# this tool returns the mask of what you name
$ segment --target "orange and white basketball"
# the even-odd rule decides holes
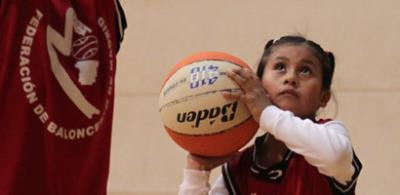
[[[239,149],[243,146],[253,137],[259,125],[254,120],[244,104],[239,101],[228,101],[222,96],[221,91],[229,90],[227,91],[241,90],[235,82],[225,75],[226,72],[236,68],[244,67],[250,68],[247,64],[238,58],[228,54],[220,52],[201,52],[193,55],[179,62],[165,78],[159,98],[159,110],[163,124],[168,133],[175,142],[183,148],[191,153],[205,156],[220,156],[228,154]]]

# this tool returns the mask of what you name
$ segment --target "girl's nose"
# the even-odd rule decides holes
[[[299,84],[298,83],[295,73],[291,72],[288,72],[285,76],[284,80],[284,84],[290,85],[294,87],[295,87]]]

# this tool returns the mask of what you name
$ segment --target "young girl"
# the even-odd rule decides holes
[[[330,195],[343,194],[350,195],[355,193],[356,181],[362,166],[353,151],[347,129],[341,122],[333,120],[316,120],[316,114],[319,108],[325,107],[331,96],[331,83],[335,65],[333,53],[325,52],[317,43],[298,36],[285,36],[275,41],[271,40],[267,43],[256,74],[250,70],[244,69],[235,70],[226,74],[231,78],[242,88],[242,92],[224,92],[224,97],[228,99],[239,99],[245,103],[255,119],[260,125],[260,129],[266,132],[263,136],[257,138],[253,146],[246,149],[242,152],[218,158],[200,157],[189,153],[179,194],[184,195],[206,194],[279,195]],[[211,189],[208,183],[209,171],[227,161],[222,167],[222,175],[216,181]]]

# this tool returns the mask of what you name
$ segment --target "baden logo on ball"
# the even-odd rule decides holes
[[[222,106],[223,107],[214,107],[210,109],[204,109],[196,111],[192,111],[183,113],[178,113],[177,118],[177,122],[183,123],[186,122],[193,122],[194,120],[195,124],[191,126],[194,128],[198,128],[200,124],[200,122],[206,119],[208,119],[210,125],[212,125],[218,118],[222,121],[220,122],[226,122],[231,121],[234,119],[236,111],[237,106],[237,102],[233,102]]]

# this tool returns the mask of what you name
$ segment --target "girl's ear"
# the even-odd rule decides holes
[[[322,93],[320,103],[320,107],[325,107],[329,101],[331,97],[331,90],[323,90]]]

